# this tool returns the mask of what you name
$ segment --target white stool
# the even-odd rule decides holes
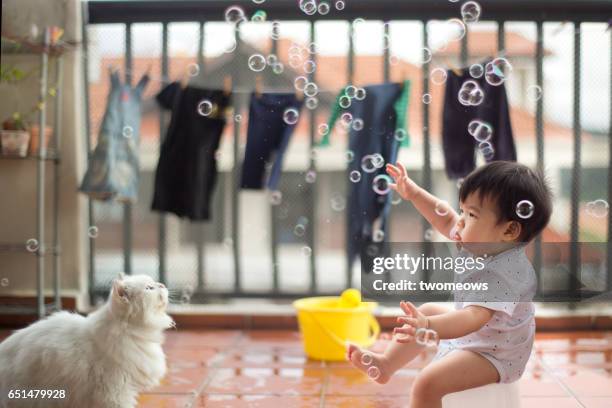
[[[443,397],[442,404],[443,408],[489,408],[493,407],[498,408],[520,408],[520,398],[518,381],[502,384],[498,383],[490,384],[484,386],[463,391],[449,394]]]

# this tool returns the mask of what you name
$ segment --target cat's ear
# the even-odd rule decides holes
[[[123,281],[116,278],[113,282],[113,294],[119,299],[125,302],[129,302],[129,294],[125,285]]]
[[[123,272],[119,272],[117,276],[118,281],[119,280],[123,280],[125,276],[125,275]]]

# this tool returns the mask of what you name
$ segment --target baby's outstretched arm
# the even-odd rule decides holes
[[[462,337],[478,330],[488,322],[494,314],[493,310],[484,307],[473,305],[468,306],[460,310],[456,310],[441,314],[431,316],[427,316],[422,313],[410,302],[401,302],[400,306],[405,313],[411,317],[399,317],[398,321],[405,324],[394,329],[394,334],[402,334],[403,336],[397,339],[398,342],[403,343],[413,342],[416,330],[420,328],[428,328],[437,332],[440,339],[452,339]]]
[[[437,230],[449,239],[452,239],[450,231],[454,225],[458,222],[459,216],[449,205],[420,187],[412,180],[407,175],[405,167],[398,162],[397,165],[387,164],[386,169],[387,173],[396,181],[389,186],[398,192],[402,198],[412,202],[415,207],[428,221]]]

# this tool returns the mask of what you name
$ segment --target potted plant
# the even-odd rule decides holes
[[[9,118],[2,123],[3,129],[0,133],[2,150],[2,154],[6,156],[13,156],[24,157],[27,155],[30,138],[30,134],[28,130],[28,124],[20,113],[16,112]]]

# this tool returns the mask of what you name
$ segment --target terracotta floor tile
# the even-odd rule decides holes
[[[269,347],[285,347],[289,346],[298,348],[302,348],[302,338],[299,332],[286,330],[250,330],[243,332],[239,342],[239,346],[255,346],[259,345]]]
[[[194,395],[184,394],[180,395],[166,394],[141,394],[138,399],[137,408],[185,408],[191,406],[191,402],[194,398]]]
[[[209,370],[203,367],[199,367],[195,368],[191,367],[169,366],[167,375],[162,380],[160,385],[151,391],[153,393],[184,393],[197,392],[204,383],[209,373]]]
[[[576,399],[571,397],[540,397],[534,398],[531,397],[527,398],[521,398],[521,408],[546,408],[550,407],[559,408],[582,408]],[[588,406],[587,406],[587,408],[592,408]]]
[[[319,407],[321,397],[299,396],[258,395],[243,395],[221,394],[205,394],[197,398],[192,408],[198,408],[202,407],[211,408],[240,408],[244,407],[253,408],[279,408],[283,407],[292,408],[312,408]]]
[[[324,368],[327,364],[321,361],[308,359],[301,348],[269,347],[271,348],[253,347],[238,347],[234,350],[227,352],[225,358],[220,363],[220,367],[228,368],[249,367],[265,367],[270,368],[293,367]]]
[[[324,407],[327,408],[407,408],[409,405],[409,398],[402,396],[358,396],[360,397],[352,396],[324,396]]]
[[[320,368],[221,368],[214,371],[212,380],[205,390],[206,393],[215,394],[268,394],[291,395],[320,395],[326,371]]]
[[[187,368],[206,367],[210,366],[219,360],[220,356],[222,356],[217,348],[209,347],[203,347],[199,348],[193,347],[164,347],[166,355],[168,366],[183,367]]]
[[[209,347],[226,348],[234,344],[240,336],[241,332],[238,330],[180,330],[176,331],[167,331],[165,345],[167,347]]]
[[[568,397],[570,395],[563,387],[555,377],[545,371],[540,369],[524,373],[523,377],[519,381],[520,396],[524,397]]]
[[[574,370],[570,370],[562,368],[556,368],[549,372],[570,389],[573,394],[579,397],[612,397],[612,376],[604,372],[588,369]]]
[[[414,379],[420,370],[416,369],[403,369],[396,372],[389,382],[383,385],[376,383],[368,378],[365,374],[353,368],[332,368],[328,370],[326,395],[342,396],[369,395],[377,395],[396,396],[400,395],[409,396]]]
[[[612,397],[589,397],[587,398],[579,398],[580,402],[587,408],[608,408],[612,407]]]

